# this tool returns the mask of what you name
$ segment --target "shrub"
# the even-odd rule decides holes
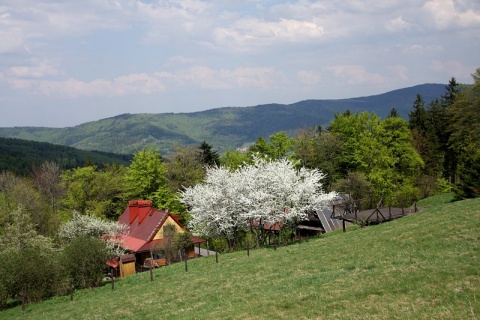
[[[34,302],[54,295],[61,291],[63,280],[61,269],[58,263],[58,255],[55,253],[50,253],[42,252],[33,248],[24,248],[20,250],[2,253],[0,256],[1,265],[0,263],[0,277],[2,280],[0,284],[0,308],[5,307],[9,299],[26,302]]]
[[[109,252],[104,242],[95,238],[88,236],[79,236],[64,247],[62,261],[67,275],[73,282],[75,288],[88,288],[98,286],[103,278],[106,265],[105,263],[110,257]]]

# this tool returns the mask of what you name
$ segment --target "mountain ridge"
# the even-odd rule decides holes
[[[261,136],[266,138],[275,132],[284,131],[290,134],[303,127],[314,126],[326,126],[333,118],[336,112],[343,112],[348,109],[353,113],[366,111],[375,113],[380,117],[386,117],[392,108],[396,108],[400,116],[407,118],[417,94],[421,94],[426,103],[441,97],[445,89],[445,84],[423,84],[416,86],[394,90],[382,94],[342,99],[308,99],[289,104],[274,103],[245,107],[225,107],[187,113],[142,113],[134,114],[126,113],[69,127],[60,128],[40,127],[18,127],[0,128],[0,136],[45,142],[69,146],[81,149],[128,154],[147,146],[159,148],[162,154],[169,154],[177,146],[200,144],[204,140],[221,152],[228,148],[232,149],[252,143]]]

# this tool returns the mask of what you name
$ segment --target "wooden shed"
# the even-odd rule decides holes
[[[135,269],[136,259],[135,254],[127,254],[119,257],[119,265],[120,277],[125,277],[136,273],[136,267]]]

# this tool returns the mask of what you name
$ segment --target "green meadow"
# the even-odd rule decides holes
[[[76,291],[72,302],[67,296],[27,305],[26,314],[22,314],[21,305],[0,312],[0,319],[480,319],[480,199],[451,202],[450,194],[422,200],[419,204],[423,210],[400,219],[380,225],[366,227],[350,226],[345,234],[341,230],[285,247],[251,250],[249,256],[243,251],[219,255],[218,265],[214,256],[189,260],[187,273],[182,263],[154,270],[154,281],[150,282],[150,272],[142,273],[116,281],[114,292],[109,281],[99,288]]]

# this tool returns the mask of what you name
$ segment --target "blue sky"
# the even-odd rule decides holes
[[[480,2],[476,0],[380,0],[266,1],[244,0],[205,1],[193,0],[174,1],[104,0],[1,0],[0,8],[0,127],[25,126],[65,127],[126,113],[190,112],[228,106],[249,106],[267,103],[291,103],[307,99],[333,99],[372,95],[424,83],[446,83],[453,75],[459,82],[472,83],[471,75],[480,64]]]

